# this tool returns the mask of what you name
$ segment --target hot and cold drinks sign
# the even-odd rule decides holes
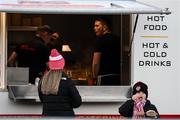
[[[136,43],[138,43],[136,48],[138,48],[139,49],[137,55],[138,53],[139,59],[137,62],[138,62],[138,66],[151,67],[155,66],[156,67],[167,67],[172,65],[172,63],[169,57],[168,48],[169,50],[169,44],[167,40],[169,39],[167,32],[168,30],[168,26],[166,23],[166,17],[168,16],[162,15],[146,15],[142,17],[144,18],[140,20],[138,24],[138,30],[142,31],[143,32],[137,35],[139,36],[136,36]]]

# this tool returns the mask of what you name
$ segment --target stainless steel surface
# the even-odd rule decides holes
[[[9,98],[13,99],[14,101],[21,100],[32,100],[39,101],[38,91],[37,86],[33,85],[11,85],[13,86],[8,86],[9,94]]]
[[[25,67],[8,67],[7,70],[7,84],[10,85],[27,85],[29,81],[29,68]]]
[[[123,102],[130,98],[130,91],[131,87],[129,86],[77,86],[77,90],[78,89],[81,96],[83,102]],[[39,99],[37,86],[33,85],[17,85],[13,86],[9,86],[9,98],[13,99],[14,101],[21,100],[33,100],[37,102],[39,102]]]
[[[83,102],[123,102],[130,98],[131,92],[131,86],[79,86],[77,87],[82,97]]]

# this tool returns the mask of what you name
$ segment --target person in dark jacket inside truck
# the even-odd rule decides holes
[[[65,65],[65,61],[63,57],[56,49],[52,49],[51,51],[51,55],[49,57],[49,61],[48,63],[49,69],[50,70],[45,73],[40,81],[39,80],[38,89],[39,97],[41,101],[43,106],[43,110],[42,114],[45,116],[62,116],[71,117],[75,116],[75,114],[73,108],[77,108],[81,105],[82,101],[81,97],[76,87],[71,79],[67,77],[63,71],[64,65]]]
[[[41,77],[42,73],[46,70],[46,62],[48,62],[48,58],[51,50],[49,46],[51,45],[50,42],[53,30],[52,30],[50,26],[46,25],[42,25],[44,26],[39,26],[37,29],[37,34],[32,38],[31,39],[27,38],[27,40],[24,40],[18,44],[10,56],[7,62],[8,64],[8,66],[15,66],[15,63],[17,63],[17,66],[20,67],[25,67],[29,68],[29,83],[34,84],[35,84],[35,80],[37,77]]]

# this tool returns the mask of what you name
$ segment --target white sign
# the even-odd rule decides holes
[[[139,41],[141,42],[139,46],[142,52],[138,54],[140,54],[138,63],[139,67],[167,67],[172,66],[173,62],[172,64],[171,58],[169,58],[169,52],[168,54],[169,45],[168,41],[169,37],[167,32],[168,30],[168,26],[166,23],[166,15],[147,15],[143,17],[144,21],[142,25],[141,23],[140,29],[143,31],[142,35],[136,37],[138,40]]]
[[[179,10],[180,1],[176,0],[149,0],[147,4],[152,4],[161,6],[169,8],[173,13],[169,15],[153,14],[145,15],[140,15],[134,40],[133,49],[133,59],[132,63],[133,65],[132,74],[132,78],[134,82],[141,81],[147,83],[148,87],[149,95],[148,99],[150,99],[152,103],[156,105],[161,115],[171,115],[180,114],[180,109],[176,106],[180,105],[179,99],[180,101],[180,81],[179,83],[180,75],[180,66],[179,62],[180,56],[179,52],[180,50],[180,41],[179,43],[180,35],[180,26],[179,19],[180,17],[178,12]],[[146,0],[139,0],[144,1]]]

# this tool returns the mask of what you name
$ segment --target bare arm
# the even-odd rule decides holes
[[[95,52],[93,56],[92,69],[93,78],[97,78],[97,76],[99,71],[100,65],[101,53],[99,52]]]
[[[14,51],[13,51],[7,62],[7,63],[9,66],[13,66],[15,64],[17,57],[17,53]]]

